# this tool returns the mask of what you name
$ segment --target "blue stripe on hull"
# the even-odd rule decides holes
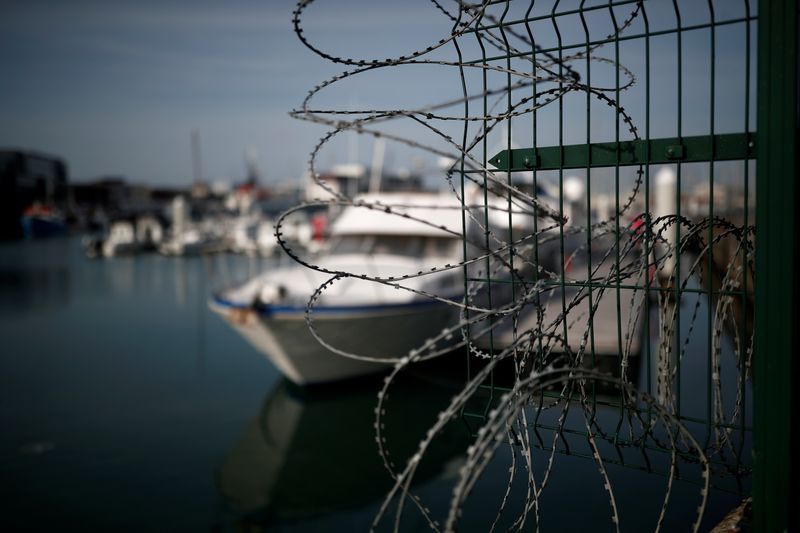
[[[318,314],[374,313],[390,311],[398,311],[406,309],[416,309],[445,304],[437,300],[419,300],[403,304],[388,304],[345,306],[317,306],[313,307],[313,313]],[[306,306],[257,305],[253,306],[228,300],[219,295],[213,295],[213,303],[223,308],[240,309],[254,309],[262,316],[272,316],[276,314],[289,315],[303,315],[306,310]]]

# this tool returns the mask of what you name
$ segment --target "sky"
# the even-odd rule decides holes
[[[157,185],[189,185],[192,180],[191,132],[197,130],[202,148],[202,176],[207,180],[240,181],[245,174],[244,153],[255,153],[266,183],[297,180],[307,167],[309,154],[326,128],[289,117],[289,111],[300,106],[307,91],[344,68],[313,54],[295,35],[291,22],[294,0],[0,0],[0,148],[20,148],[54,154],[67,160],[71,180],[87,180],[106,175],[124,176],[133,182]],[[448,36],[452,24],[427,0],[315,0],[303,20],[305,35],[321,48],[341,57],[379,58],[398,57]],[[346,109],[416,109],[462,95],[458,71],[439,65],[385,69],[350,78],[319,94],[312,107]],[[716,132],[743,131],[743,25],[729,25],[717,29]],[[705,73],[709,70],[708,32],[704,30],[684,33],[684,134],[703,134],[708,128],[707,100],[710,92]],[[652,137],[676,135],[675,35],[652,38]],[[644,121],[642,42],[635,40],[621,42],[620,60],[638,74],[637,84],[620,97],[640,128]],[[319,157],[320,167],[357,160],[369,164],[373,140],[340,135]],[[576,93],[564,99],[564,143],[578,143],[585,140],[585,95]],[[614,112],[602,102],[593,102],[592,142],[613,140]],[[435,168],[435,157],[391,144],[387,147],[386,167],[409,168],[416,156],[426,156],[425,164]],[[539,146],[558,144],[556,104],[539,113]],[[675,25],[671,1],[648,0],[653,29]],[[445,146],[419,125],[407,120],[396,125],[395,132],[417,140]],[[709,16],[696,0],[681,0],[684,24],[701,23]],[[594,40],[611,32],[611,20],[602,9],[588,14]],[[527,115],[512,125],[516,146],[531,146],[531,118]],[[560,23],[564,41],[583,42],[580,20],[566,17]],[[613,85],[613,68],[598,62],[591,74],[595,84]],[[556,42],[550,20],[544,20],[533,27],[539,43]],[[739,3],[717,1],[717,17],[741,17]],[[481,88],[481,71],[469,68],[465,77],[472,93]],[[466,59],[480,53],[473,39],[463,38],[460,45]],[[455,138],[462,136],[459,122],[434,124]],[[488,72],[490,88],[505,84],[505,74]],[[452,59],[455,51],[451,45],[427,57]],[[499,128],[488,142],[490,152],[501,145]],[[641,16],[628,31],[642,32]],[[597,54],[613,57],[613,47],[604,47]],[[622,20],[631,6],[621,6],[618,15]],[[564,10],[578,0],[561,0]],[[546,11],[547,0],[535,4]],[[517,61],[514,68],[530,68]],[[461,107],[448,112],[459,116]]]
[[[67,159],[72,180],[90,179],[102,175],[123,175],[134,181],[155,184],[189,184],[192,178],[190,132],[196,128],[201,139],[204,178],[211,179],[241,179],[245,172],[244,152],[256,152],[266,181],[279,182],[301,175],[316,140],[325,132],[323,128],[289,118],[288,112],[300,104],[307,90],[341,69],[318,57],[301,44],[291,28],[292,0],[165,1],[161,0],[109,1],[105,0],[17,1],[0,0],[0,61],[3,81],[0,85],[0,147],[17,147],[54,154]],[[307,31],[339,51],[352,51],[355,44],[403,37],[395,30],[401,25],[413,26],[416,8],[430,9],[422,2],[389,17],[389,2],[357,3],[339,0],[308,10]],[[333,153],[322,158],[327,163],[345,162],[345,155]],[[391,22],[388,34],[375,25],[382,20]]]

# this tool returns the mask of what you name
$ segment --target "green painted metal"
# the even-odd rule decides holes
[[[755,157],[756,133],[737,133],[686,137],[599,143],[504,150],[491,157],[489,163],[498,169],[504,171],[549,170],[605,167],[684,162],[695,162],[735,160],[749,159]]]
[[[505,10],[500,18],[468,30],[480,41],[480,32],[492,29],[528,34],[532,46],[502,55],[489,55],[481,43],[481,56],[461,62],[465,65],[489,65],[499,61],[511,72],[511,58],[530,58],[534,64],[545,55],[552,57],[562,80],[562,56],[584,51],[582,82],[592,86],[591,47],[600,44],[613,44],[604,51],[614,63],[620,64],[620,41],[637,45],[645,58],[644,122],[639,121],[633,134],[642,138],[627,141],[629,124],[617,117],[613,142],[592,143],[592,96],[586,93],[585,143],[563,145],[564,116],[561,99],[550,146],[537,146],[540,112],[535,106],[529,116],[533,147],[511,149],[510,128],[504,140],[508,148],[490,156],[483,141],[482,164],[503,173],[526,172],[532,177],[534,189],[540,172],[549,171],[563,194],[564,170],[585,170],[587,226],[591,224],[593,168],[613,168],[617,194],[621,167],[642,165],[644,212],[651,212],[651,164],[674,164],[677,169],[677,210],[680,217],[684,163],[706,164],[709,189],[709,218],[714,219],[714,181],[724,179],[714,174],[717,161],[757,161],[757,221],[744,208],[742,228],[757,222],[756,261],[754,376],[753,428],[748,425],[744,405],[737,421],[729,429],[737,431],[744,441],[744,432],[754,430],[754,465],[753,490],[756,531],[800,531],[799,513],[792,514],[791,503],[800,502],[800,459],[800,402],[793,386],[800,377],[800,365],[793,349],[798,345],[800,288],[800,225],[796,207],[800,202],[800,135],[798,23],[798,0],[763,0],[758,3],[758,17],[753,16],[750,0],[742,0],[744,15],[722,21],[714,16],[721,2],[672,3],[674,19],[650,27],[648,12],[653,2],[644,1],[641,12],[642,23],[629,34],[603,38],[589,31],[586,16],[604,10],[617,30],[614,8],[637,4],[640,0],[622,0],[590,5],[584,0],[559,11],[557,0],[549,13],[529,9],[525,17],[506,20]],[[725,107],[717,105],[722,82],[717,79],[717,53],[729,43],[718,28],[737,25],[745,29],[745,66],[742,73],[744,122],[734,133],[717,134],[717,118],[724,115]],[[664,66],[652,57],[650,39],[671,37],[677,109],[669,133],[678,132],[676,137],[651,138],[651,109],[659,104],[651,99],[651,73]],[[692,51],[684,39],[699,33],[707,35],[708,124],[705,135],[684,136],[685,105],[693,95],[685,59]],[[639,286],[654,294],[673,290],[677,302],[686,294],[703,293],[712,301],[724,294],[741,298],[744,316],[748,316],[748,296],[754,292],[745,275],[740,291],[716,290],[709,279],[698,288]],[[757,128],[751,127],[751,52],[756,20],[758,24]],[[680,412],[680,363],[678,358],[678,419],[709,426],[711,417],[711,358],[708,364],[706,417]],[[580,42],[562,42],[558,19],[575,23],[578,15],[586,38]],[[565,281],[563,261],[555,286],[589,286],[589,300],[600,285],[591,279],[592,266],[590,253],[586,283]],[[537,47],[533,23],[539,28],[551,20],[556,46]],[[707,20],[681,19],[688,5],[707,9]],[[749,206],[751,165],[744,163],[743,167],[744,206]],[[623,101],[619,70],[610,89],[614,101]],[[710,311],[706,321],[708,352],[711,353],[713,323]],[[681,305],[677,308],[676,345],[681,343]],[[602,287],[613,291],[632,287],[617,280]],[[594,332],[590,326],[589,351],[594,358]],[[535,101],[539,80],[533,77],[531,101]],[[741,372],[739,390],[746,390],[746,372]],[[507,390],[493,382],[486,386],[489,391]],[[713,248],[714,235],[710,226],[705,237]],[[502,284],[510,281],[487,277],[484,282]],[[650,343],[645,346],[648,366],[652,358]],[[707,256],[707,270],[713,269],[713,253]],[[462,166],[462,175],[473,172],[486,174],[485,170],[466,171]],[[562,255],[564,250],[562,227],[559,237]],[[490,90],[483,72],[483,91]],[[509,92],[507,114],[513,114]],[[646,301],[649,331],[650,297]],[[484,96],[483,115],[490,113]],[[587,234],[587,248],[592,249],[591,235]],[[532,255],[539,264],[537,244]],[[737,455],[737,465],[749,461]],[[675,265],[680,279],[681,261]],[[619,241],[619,219],[615,235]]]
[[[754,441],[755,462],[753,487],[755,530],[761,532],[797,531],[800,525],[795,505],[800,502],[798,486],[800,441],[797,430],[800,425],[796,381],[800,376],[796,350],[798,345],[798,276],[800,272],[797,205],[798,199],[798,111],[798,5],[796,0],[759,1],[758,62],[758,108],[757,127],[759,134],[757,196],[756,297]]]

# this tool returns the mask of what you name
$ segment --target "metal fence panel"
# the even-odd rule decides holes
[[[711,527],[703,513],[711,490],[754,495],[757,531],[777,531],[790,527],[789,506],[798,462],[790,453],[799,438],[789,429],[798,404],[790,392],[798,371],[791,355],[797,322],[797,148],[798,100],[797,4],[791,0],[760,1],[616,0],[485,0],[477,3],[432,1],[433,10],[451,25],[449,36],[402,56],[386,59],[342,58],[321,50],[303,34],[301,18],[312,1],[300,1],[293,20],[299,37],[313,52],[348,69],[311,90],[295,116],[331,127],[312,152],[310,171],[322,188],[313,164],[320,150],[339,133],[353,131],[453,160],[444,170],[451,193],[460,200],[463,244],[461,262],[440,267],[463,272],[463,298],[457,301],[401,285],[426,271],[397,278],[325,270],[337,279],[350,277],[391,286],[450,305],[460,312],[459,323],[400,360],[377,399],[376,428],[381,453],[381,409],[393,377],[407,365],[443,351],[440,341],[457,336],[465,352],[468,381],[419,447],[423,451],[448,419],[460,414],[474,438],[456,485],[445,528],[456,526],[470,491],[501,443],[508,443],[514,463],[497,520],[504,514],[518,467],[528,488],[522,512],[510,525],[522,528],[531,512],[539,520],[538,497],[551,474],[555,455],[583,456],[597,464],[608,498],[615,530],[621,526],[608,466],[617,465],[667,477],[669,487],[655,528],[664,527],[674,480],[699,486],[699,506],[691,524],[694,531]],[[380,69],[436,66],[456,73],[459,93],[440,103],[414,108],[351,110],[314,109],[310,101],[330,86]],[[375,523],[382,519],[394,494],[407,495],[412,461],[402,473],[388,466],[397,483]],[[388,132],[388,124],[406,119],[436,140]],[[391,205],[360,200],[355,205],[401,216]],[[533,455],[547,458],[542,478],[534,479]],[[352,197],[330,190],[335,205],[354,205]],[[416,498],[412,498],[432,527],[439,527]],[[292,255],[309,267],[314,262]]]

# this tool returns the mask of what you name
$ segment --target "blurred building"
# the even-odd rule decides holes
[[[136,212],[158,211],[177,195],[186,194],[186,189],[174,187],[154,187],[129,183],[123,176],[105,176],[89,181],[70,185],[72,203],[76,210],[101,209],[112,215]]]
[[[23,212],[31,204],[38,203],[64,211],[67,207],[69,196],[67,165],[60,158],[42,153],[12,149],[0,150],[0,239],[11,239],[23,237],[21,220]]]
[[[123,177],[117,176],[106,176],[90,182],[80,183],[73,184],[71,188],[73,200],[76,206],[80,207],[89,206],[100,206],[108,210],[118,210],[122,208],[127,201],[129,193],[126,181]]]

